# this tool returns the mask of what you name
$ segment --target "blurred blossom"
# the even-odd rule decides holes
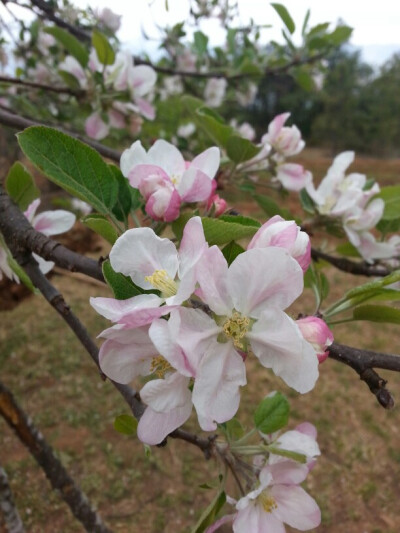
[[[204,93],[204,98],[207,106],[214,107],[219,107],[222,103],[224,99],[227,85],[226,79],[222,78],[212,78],[207,81]]]

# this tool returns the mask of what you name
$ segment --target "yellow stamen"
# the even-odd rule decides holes
[[[270,513],[275,509],[277,508],[277,505],[275,500],[267,491],[263,491],[258,497],[265,512]]]
[[[160,379],[164,378],[165,374],[172,369],[171,365],[169,363],[165,358],[161,356],[158,356],[153,358],[151,363],[150,370],[151,372],[155,372],[155,373]]]
[[[232,338],[235,347],[241,350],[245,350],[246,348],[245,342],[243,339],[248,331],[250,324],[250,319],[241,315],[241,314],[236,311],[234,311],[231,317],[226,320],[223,325],[223,329],[226,336]]]
[[[150,276],[146,276],[145,281],[149,282],[154,288],[160,290],[164,297],[169,297],[174,296],[177,292],[177,286],[173,279],[171,278],[165,270],[157,270]]]

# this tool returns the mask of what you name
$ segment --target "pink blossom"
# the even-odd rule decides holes
[[[305,170],[303,166],[298,164],[292,163],[277,164],[276,175],[276,180],[280,182],[287,190],[297,192],[306,187],[308,183],[310,183],[312,179],[312,175],[309,171]]]
[[[219,107],[222,103],[224,98],[227,85],[226,79],[222,78],[210,78],[207,82],[204,92],[204,98],[206,102],[209,107]]]
[[[217,217],[224,213],[224,212],[227,208],[227,203],[225,199],[221,198],[218,194],[214,194],[208,199],[206,207],[208,211],[209,210],[214,207],[214,216]]]
[[[196,293],[214,314],[210,316],[200,310],[181,307],[172,310],[169,321],[155,319],[148,333],[158,350],[181,374],[195,377],[192,399],[202,429],[209,431],[216,428],[216,422],[222,423],[232,418],[236,412],[240,401],[239,388],[246,384],[244,354],[254,354],[265,368],[270,368],[290,386],[303,394],[312,389],[318,376],[318,361],[312,346],[306,342],[294,321],[282,311],[301,294],[303,287],[303,273],[298,263],[289,254],[286,249],[275,247],[251,249],[239,255],[229,267],[219,248],[213,246],[204,252],[195,267],[199,288]]]
[[[200,154],[191,163],[186,163],[178,149],[174,145],[162,140],[157,140],[147,153],[142,146],[140,140],[133,143],[131,147],[123,152],[121,159],[121,171],[128,178],[131,185],[139,189],[146,201],[146,211],[152,218],[169,222],[178,219],[181,202],[199,202],[208,200],[212,190],[213,178],[218,168],[220,159],[219,149],[215,147],[210,148]]]
[[[301,134],[297,127],[293,125],[292,127],[283,126],[291,113],[284,113],[275,117],[268,127],[268,131],[261,139],[262,144],[269,144],[280,155],[284,157],[292,156],[297,154],[304,148],[305,143],[301,138]]]
[[[122,16],[115,14],[112,10],[105,6],[98,15],[98,19],[108,28],[113,32],[115,32],[120,28]]]
[[[59,70],[67,72],[75,77],[79,83],[81,88],[87,88],[87,79],[86,74],[83,68],[76,58],[72,56],[68,55],[58,66]]]
[[[296,322],[300,329],[300,330],[306,341],[310,343],[314,348],[316,350],[319,363],[323,363],[329,355],[327,348],[334,342],[333,334],[326,324],[322,319],[313,316],[309,316],[298,320]]]
[[[95,112],[86,119],[85,124],[85,131],[87,136],[96,140],[100,140],[104,138],[108,135],[109,131],[109,126],[105,123],[101,117],[100,113]]]
[[[289,254],[299,263],[304,273],[309,266],[311,261],[311,246],[309,237],[306,232],[302,231],[298,225],[293,221],[286,221],[278,215],[275,215],[260,228],[253,237],[247,248],[248,250],[254,248],[262,248],[270,246],[275,246],[282,247],[288,250]]]

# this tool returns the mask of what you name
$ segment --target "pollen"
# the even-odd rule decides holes
[[[259,495],[259,497],[258,498],[265,512],[270,513],[275,509],[277,508],[277,505],[275,500],[268,492],[264,491]]]
[[[169,363],[165,358],[161,356],[158,356],[153,358],[151,362],[150,371],[155,373],[160,379],[164,378],[166,373],[172,369],[171,365]]]
[[[177,292],[177,286],[173,279],[171,278],[165,270],[157,270],[150,276],[146,276],[145,281],[149,282],[154,288],[160,290],[164,297],[169,297],[174,296]]]
[[[244,351],[246,350],[246,343],[244,338],[249,329],[250,323],[250,319],[242,316],[239,312],[235,311],[230,318],[227,319],[223,325],[223,330],[226,336],[232,339],[235,346],[237,348]]]

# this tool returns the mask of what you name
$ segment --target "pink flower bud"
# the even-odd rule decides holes
[[[297,320],[296,323],[299,327],[304,339],[312,345],[316,351],[319,362],[320,364],[328,357],[329,353],[326,348],[332,344],[334,339],[331,331],[322,319],[313,316],[310,316]]]
[[[256,233],[246,249],[261,248],[272,246],[286,248],[290,254],[300,265],[305,273],[311,261],[311,246],[309,237],[306,232],[301,231],[299,226],[293,221],[287,221],[278,215],[276,215],[263,225]]]
[[[219,216],[226,210],[227,206],[227,202],[217,194],[211,195],[207,203],[207,209],[209,210],[214,206],[215,210],[214,214],[216,218],[217,217]]]
[[[287,157],[297,154],[304,148],[305,143],[301,138],[301,133],[296,126],[284,127],[284,124],[289,117],[291,113],[284,113],[275,117],[271,123],[269,124],[268,131],[262,138],[262,144],[268,143],[270,145],[282,156]]]
[[[109,131],[109,127],[102,119],[99,113],[95,112],[85,121],[85,131],[88,137],[92,138],[96,140],[100,140],[104,138],[108,135]]]

